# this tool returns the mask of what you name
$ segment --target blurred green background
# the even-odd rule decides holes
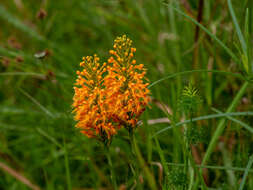
[[[75,73],[83,56],[97,54],[105,62],[109,56],[108,51],[112,48],[113,40],[118,36],[125,34],[133,40],[134,45],[137,49],[136,58],[138,63],[143,63],[148,70],[147,76],[151,83],[161,78],[178,72],[197,69],[228,71],[235,73],[241,73],[241,69],[231,58],[222,47],[194,24],[168,6],[167,3],[171,3],[186,14],[200,22],[223,42],[238,56],[239,41],[234,28],[226,0],[207,1],[197,0],[174,0],[169,1],[149,0],[57,0],[1,0],[0,5],[0,161],[28,179],[42,189],[112,189],[109,174],[109,169],[100,143],[93,139],[89,139],[81,135],[74,127],[72,111],[73,84],[76,77]],[[157,131],[169,125],[167,122],[151,124],[152,120],[166,117],[163,107],[171,111],[176,123],[186,117],[178,109],[178,103],[183,87],[191,81],[197,88],[201,97],[202,101],[195,116],[213,114],[212,107],[225,111],[242,84],[242,79],[227,75],[203,72],[199,72],[172,78],[159,83],[151,88],[153,101],[142,117],[143,125],[136,130],[136,137],[144,159],[149,163],[154,162],[161,163],[155,142],[150,137]],[[236,123],[228,122],[226,130],[219,143],[225,143],[224,148],[217,147],[212,156],[209,164],[222,166],[228,163],[232,166],[245,168],[248,162],[249,156],[253,151],[253,135]],[[130,189],[133,182],[129,166],[131,149],[127,140],[127,132],[121,129],[120,134],[113,139],[111,152],[118,183],[122,189]],[[167,162],[183,163],[182,143],[173,130],[168,130],[157,136],[164,153]],[[239,183],[244,171],[232,171],[236,185],[231,184],[230,179],[232,174],[228,174],[228,170],[208,169],[207,182],[209,187],[226,189],[233,189]],[[251,0],[233,1],[233,5],[240,27],[245,29],[245,20],[246,8],[250,7],[249,37],[249,46],[252,46],[253,16]],[[219,120],[212,119],[198,122],[196,127],[204,127],[207,141],[195,147],[197,157],[202,158],[208,143]],[[0,189],[30,189],[27,185],[16,179],[4,170],[0,170]],[[251,84],[237,107],[237,111],[248,111],[253,110],[252,86]],[[159,185],[159,170],[156,165],[151,164],[150,168]],[[252,127],[253,117],[247,116],[238,118]],[[253,189],[253,176],[251,171],[245,188]],[[144,175],[143,189],[149,189],[146,184]]]

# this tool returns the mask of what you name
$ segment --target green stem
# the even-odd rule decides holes
[[[184,171],[185,175],[187,176],[189,169],[189,149],[187,139],[185,139],[185,152],[184,150],[185,153],[184,160],[185,158],[184,162],[185,166]],[[185,188],[186,190],[186,186],[185,184]],[[188,177],[187,178],[188,180]]]
[[[188,159],[191,166],[193,168],[197,175],[201,180],[201,184],[203,189],[206,190],[206,188],[207,190],[206,185],[203,178],[202,178],[200,173],[197,167],[196,166],[194,159],[192,155],[191,148],[190,150],[190,145],[186,140],[186,146],[188,149]],[[190,109],[190,125],[188,125],[192,128],[194,127],[193,122],[193,111],[194,110]],[[191,186],[190,189],[196,189],[196,187]]]
[[[131,149],[133,159],[133,163],[132,170],[135,180],[136,180],[137,188],[138,190],[140,187],[139,178],[140,174],[139,171],[139,167],[138,169],[136,162],[137,164],[136,155],[134,143],[135,139],[134,138],[134,134],[132,130],[129,130],[129,135],[130,139]]]
[[[109,148],[110,147],[106,146],[106,155],[110,169],[110,174],[111,172],[110,176],[114,189],[115,190],[119,189],[117,187],[116,179],[112,163],[111,154],[110,156]]]
[[[155,142],[157,147],[158,152],[163,166],[165,174],[165,178],[166,177],[168,176],[169,172],[168,166],[167,166],[165,157],[163,151],[160,146],[160,144],[157,138],[158,137],[154,137]]]
[[[196,167],[198,167],[195,162],[193,158],[192,153],[191,153],[189,157],[189,158],[191,165],[196,173],[198,178],[202,179],[201,180],[201,183],[204,190],[208,189],[207,188],[203,178],[200,177],[200,173],[198,168]],[[199,189],[194,186],[190,188],[193,189]]]
[[[138,146],[135,139],[134,134],[131,134],[130,132],[131,140],[132,148],[133,148],[137,158],[140,164],[140,165],[144,172],[147,178],[148,184],[151,190],[157,190],[156,182],[155,181],[154,176],[153,176],[144,159],[142,156]]]
[[[188,174],[187,176],[189,169],[189,163],[190,157],[189,159],[190,154],[188,134],[188,130],[192,130],[191,129],[193,125],[192,118],[192,109],[190,109],[189,114],[190,120],[190,124],[185,126],[184,131],[184,163],[185,167],[184,168],[184,172],[187,177],[188,180]],[[188,189],[191,189],[190,185],[189,187],[188,185]],[[184,189],[187,189],[187,186],[185,186]]]

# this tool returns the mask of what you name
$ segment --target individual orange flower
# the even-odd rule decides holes
[[[77,78],[74,89],[75,93],[73,99],[74,103],[73,104],[75,116],[75,120],[79,122],[76,125],[76,127],[81,129],[81,132],[89,137],[96,137],[103,141],[106,139],[110,139],[113,134],[117,133],[115,127],[108,119],[106,108],[104,101],[106,97],[106,93],[103,84],[103,76],[106,71],[106,63],[102,64],[99,63],[99,59],[95,54],[94,57],[90,56],[84,57],[82,63],[81,61],[80,66],[84,68],[82,71],[77,71],[78,78]]]

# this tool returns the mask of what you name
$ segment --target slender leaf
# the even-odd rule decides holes
[[[214,114],[203,116],[197,117],[192,119],[192,122],[196,122],[197,121],[210,119],[223,117],[234,116],[252,116],[253,114],[253,112],[231,112],[229,113],[224,113]],[[168,126],[157,132],[151,137],[153,137],[168,130],[172,128],[172,126]],[[184,120],[186,121],[179,122],[174,125],[177,127],[178,127],[191,122],[191,120]],[[252,132],[251,130],[250,132]]]

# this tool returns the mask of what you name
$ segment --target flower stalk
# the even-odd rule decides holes
[[[117,190],[118,188],[116,180],[116,176],[115,175],[113,166],[110,152],[110,148],[109,146],[105,144],[105,148],[106,154],[107,159],[110,170],[110,176],[113,186],[114,190]]]

